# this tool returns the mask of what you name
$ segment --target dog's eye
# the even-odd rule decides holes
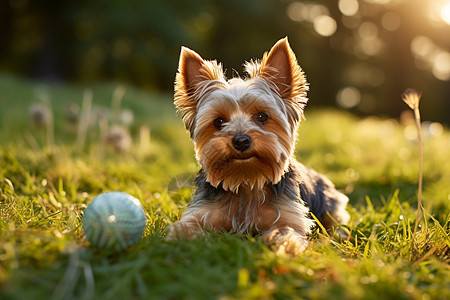
[[[254,118],[257,123],[264,124],[268,121],[269,118],[268,115],[262,112],[257,112],[259,113],[255,114]]]
[[[214,125],[217,129],[221,129],[224,125],[225,121],[223,118],[220,117],[214,120]]]

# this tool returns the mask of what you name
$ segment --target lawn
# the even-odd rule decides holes
[[[165,227],[179,218],[193,191],[193,180],[198,169],[191,142],[173,108],[171,95],[149,93],[127,86],[122,90],[117,84],[107,83],[88,87],[67,85],[45,85],[0,74],[0,299],[241,299],[450,299],[449,235],[450,223],[450,131],[438,123],[424,122],[424,215],[417,234],[413,235],[417,204],[418,148],[414,124],[406,118],[402,121],[375,117],[360,119],[345,112],[315,107],[312,98],[301,127],[295,155],[301,162],[326,174],[350,199],[351,223],[341,227],[350,237],[342,240],[316,228],[310,238],[311,242],[307,250],[297,257],[277,255],[261,242],[260,237],[213,234],[194,240],[165,241]],[[121,253],[98,251],[85,240],[81,226],[84,210],[93,198],[100,193],[113,190],[126,192],[140,199],[148,218],[144,236],[138,244]],[[131,133],[131,144],[120,148],[104,141],[111,128],[119,123]],[[427,106],[425,95],[421,105]],[[30,108],[35,115],[30,119]]]

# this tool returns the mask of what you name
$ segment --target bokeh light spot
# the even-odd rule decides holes
[[[441,80],[445,81],[450,79],[450,53],[446,52],[439,52],[434,58],[432,70],[433,75],[437,78]]]
[[[336,22],[334,19],[329,16],[325,15],[321,15],[315,19],[313,23],[314,29],[319,35],[327,37],[332,35],[336,32],[337,26]]]
[[[294,21],[299,22],[307,20],[307,5],[303,3],[299,2],[292,2],[287,8],[287,14],[290,19]]]
[[[430,133],[430,135],[435,136],[441,136],[443,134],[444,130],[443,125],[441,123],[437,122],[433,122],[429,125],[428,129]]]
[[[313,4],[309,6],[308,13],[308,20],[315,23],[316,19],[323,17],[321,16],[327,16],[329,15],[329,11],[327,7],[322,5],[317,4]],[[329,17],[330,19],[332,18],[330,17]]]
[[[412,141],[416,140],[418,136],[417,133],[417,129],[415,125],[412,124],[407,126],[404,129],[404,135],[408,140]]]
[[[344,108],[348,108],[346,109],[352,108],[356,106],[360,103],[361,99],[361,94],[360,92],[357,88],[349,86],[343,88],[337,93],[336,100],[337,104]]]
[[[113,45],[112,52],[113,57],[117,60],[120,60],[125,58],[131,54],[132,50],[132,40],[126,37],[121,37],[116,39]]]
[[[360,44],[360,47],[362,51],[365,55],[371,56],[375,56],[379,54],[383,48],[383,43],[380,39],[376,38],[376,39],[364,41]]]
[[[372,40],[376,38],[377,38],[378,33],[378,29],[376,25],[374,23],[370,22],[365,22],[361,24],[358,30],[358,34],[361,39],[366,40]]]
[[[195,18],[194,23],[197,29],[202,32],[206,32],[210,30],[213,26],[214,22],[214,18],[213,17],[210,13],[206,12],[202,12]]]
[[[433,50],[433,43],[428,37],[419,35],[414,38],[411,43],[411,49],[413,53],[414,54],[420,56],[426,56],[430,54]]]
[[[358,12],[359,8],[359,2],[356,0],[340,0],[338,3],[339,10],[340,10],[343,15],[348,16],[353,16]]]
[[[385,13],[382,18],[381,23],[384,29],[388,30],[389,31],[393,31],[397,30],[400,26],[401,22],[401,19],[397,13],[391,11],[386,13]]]
[[[107,217],[107,222],[110,223],[116,223],[117,219],[118,218],[114,215],[111,215]]]
[[[294,21],[299,22],[306,21],[311,22],[315,22],[316,19],[323,15],[329,16],[329,11],[327,7],[319,4],[304,2],[292,2],[287,8],[286,12],[289,18]]]

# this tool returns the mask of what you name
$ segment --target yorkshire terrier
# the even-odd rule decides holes
[[[348,201],[346,196],[335,189],[333,183],[324,176],[296,161],[294,151],[297,132],[307,101],[308,82],[286,38],[278,41],[260,62],[251,61],[244,64],[248,78],[226,80],[221,65],[215,61],[204,60],[199,54],[182,46],[175,86],[174,104],[194,142],[197,160],[202,167],[196,178],[197,189],[193,198],[180,220],[170,227],[169,238],[178,237],[191,238],[203,233],[205,229],[211,231],[226,231],[232,233],[252,233],[261,234],[264,241],[279,252],[295,254],[301,253],[308,244],[307,238],[314,224],[312,212],[326,229],[330,229],[335,223],[346,224],[350,216],[345,208]]]

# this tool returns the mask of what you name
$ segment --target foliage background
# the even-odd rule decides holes
[[[89,83],[107,80],[116,80],[133,84],[149,90],[171,91],[181,45],[185,45],[199,52],[204,58],[215,59],[223,63],[229,77],[242,72],[242,61],[260,57],[280,38],[287,35],[311,84],[310,98],[314,105],[340,106],[357,114],[368,115],[372,114],[398,116],[406,107],[396,99],[408,86],[423,91],[428,105],[422,109],[423,119],[449,123],[450,95],[450,5],[448,0],[343,0],[337,1],[247,0],[209,1],[205,0],[93,1],[55,1],[8,0],[0,2],[0,70],[51,81],[71,81]]]

